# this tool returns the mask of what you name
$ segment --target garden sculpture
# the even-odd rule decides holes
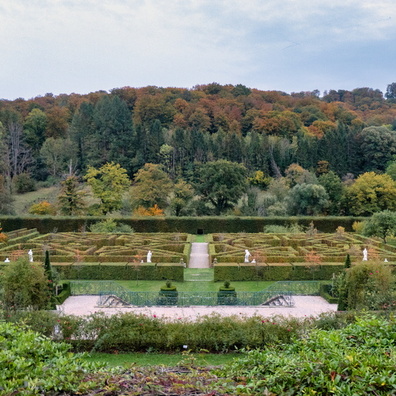
[[[245,257],[244,261],[245,263],[249,263],[249,258],[251,255],[248,249],[246,249],[245,252]]]
[[[33,262],[33,253],[31,249],[28,251],[29,262]]]
[[[150,249],[147,254],[147,263],[151,263],[151,261],[152,253]]]
[[[368,259],[368,252],[366,248],[363,250],[363,260],[361,261],[367,261]]]
[[[10,262],[9,258],[8,257],[3,261],[7,263]]]

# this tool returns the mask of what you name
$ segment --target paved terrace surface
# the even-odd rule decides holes
[[[192,243],[191,251],[189,261],[189,268],[209,268],[209,260],[208,247],[208,243]]]
[[[315,296],[294,296],[295,306],[291,307],[245,306],[201,306],[179,307],[165,307],[161,306],[149,307],[133,307],[103,308],[97,307],[99,296],[74,296],[67,299],[60,307],[60,311],[66,314],[81,316],[87,315],[98,312],[102,312],[108,315],[131,312],[137,314],[144,314],[170,320],[194,320],[207,315],[217,314],[223,316],[241,315],[242,316],[252,316],[256,315],[264,317],[269,317],[278,315],[301,318],[312,316],[317,316],[325,312],[333,312],[337,310],[337,305],[328,303],[323,298]]]

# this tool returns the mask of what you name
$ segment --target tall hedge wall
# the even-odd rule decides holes
[[[346,231],[352,231],[352,224],[356,221],[363,221],[365,217],[309,217],[304,217],[160,217],[138,218],[124,218],[126,217],[115,218],[116,221],[129,225],[137,232],[180,232],[194,234],[201,233],[205,234],[212,233],[227,233],[240,232],[253,233],[262,232],[265,225],[284,225],[299,224],[308,227],[312,221],[319,231],[326,232],[335,232],[338,226],[344,227]],[[90,225],[103,220],[103,217],[56,217],[38,216],[32,217],[2,216],[0,219],[1,224],[5,232],[23,228],[35,228],[41,233],[49,233],[54,231],[65,232],[70,232],[81,231],[84,227],[88,229]]]

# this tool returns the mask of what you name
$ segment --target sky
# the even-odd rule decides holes
[[[235,0],[0,0],[0,98],[11,100],[18,98],[27,99],[46,94],[75,93],[84,94],[101,90],[108,91],[113,88],[147,86],[192,88],[196,85],[216,82],[220,84],[242,84],[252,88],[293,92],[338,89],[350,90],[365,87],[386,91],[387,85],[396,81],[396,4],[395,0]]]

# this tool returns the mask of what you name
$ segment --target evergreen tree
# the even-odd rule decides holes
[[[130,173],[131,169],[130,159],[135,156],[133,127],[131,115],[125,102],[121,100],[118,96],[103,96],[94,107],[93,119],[95,128],[94,137],[90,151],[92,154],[90,163],[96,166],[104,164],[108,162],[117,162]]]
[[[85,205],[84,198],[86,194],[82,191],[79,191],[79,185],[77,177],[71,176],[65,180],[61,183],[62,187],[58,199],[60,212],[64,215],[79,215],[83,213],[85,209]]]
[[[79,110],[74,114],[71,124],[70,131],[70,137],[76,147],[77,162],[76,167],[78,171],[85,173],[88,165],[92,165],[97,161],[90,162],[92,156],[91,151],[91,143],[93,143],[94,135],[94,123],[93,118],[94,106],[88,102],[83,102],[80,106]]]

